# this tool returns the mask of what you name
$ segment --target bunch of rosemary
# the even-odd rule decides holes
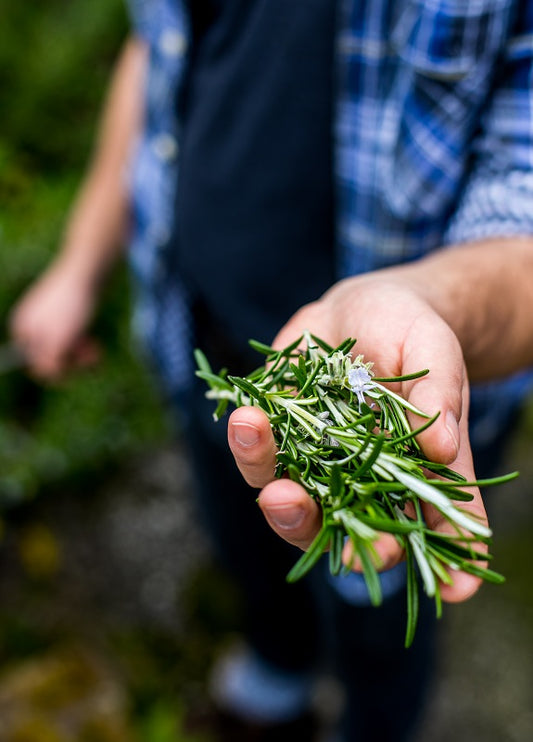
[[[491,557],[476,550],[476,545],[490,543],[491,530],[456,504],[473,498],[461,488],[501,483],[514,478],[516,473],[489,480],[470,482],[446,466],[429,461],[423,454],[415,437],[435,421],[383,384],[425,376],[427,370],[407,377],[379,378],[373,374],[372,364],[350,354],[356,340],[348,339],[335,349],[310,333],[305,334],[283,350],[277,350],[256,341],[250,341],[251,347],[266,356],[266,364],[244,378],[213,373],[203,353],[196,351],[197,373],[210,387],[207,396],[219,401],[213,417],[220,419],[229,405],[257,405],[267,413],[278,447],[276,476],[286,475],[300,483],[322,508],[323,520],[319,534],[288,575],[289,582],[297,580],[313,567],[325,551],[329,551],[330,572],[335,575],[347,570],[341,559],[346,538],[352,543],[353,553],[359,557],[371,601],[376,606],[382,601],[378,557],[374,545],[381,532],[392,533],[405,552],[407,569],[407,610],[406,647],[412,643],[417,623],[420,581],[427,595],[435,599],[437,615],[442,611],[440,583],[452,584],[450,572],[461,570],[498,584],[505,578],[478,563]],[[453,527],[451,534],[434,531],[426,524],[421,503],[428,503],[439,511]],[[427,420],[418,430],[411,430],[406,414],[407,409]]]

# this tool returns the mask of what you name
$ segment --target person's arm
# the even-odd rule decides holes
[[[417,287],[417,277],[406,269],[398,268],[348,279],[338,283],[318,301],[302,308],[286,325],[275,340],[276,346],[283,347],[307,329],[333,345],[339,344],[347,337],[357,337],[357,353],[374,362],[377,376],[409,374],[429,367],[428,376],[401,384],[397,390],[417,407],[431,415],[441,412],[436,422],[419,436],[419,442],[430,458],[450,465],[470,481],[475,478],[467,428],[469,386],[461,346],[449,323],[440,316],[426,299],[424,283]],[[319,507],[298,484],[287,479],[274,480],[275,449],[268,421],[259,409],[242,407],[231,414],[228,430],[229,443],[243,477],[254,487],[263,488],[258,501],[269,524],[282,537],[303,549],[308,547],[320,528],[321,520]],[[442,598],[451,601],[463,600],[477,589],[479,581],[470,575],[457,573],[453,586],[442,585]],[[396,540],[385,534],[376,545],[384,568],[393,566],[402,556]],[[435,510],[425,507],[425,517],[432,528],[446,530],[448,525]],[[487,521],[480,494],[477,490],[472,501],[464,507]]]
[[[398,270],[398,279],[409,282],[413,287],[453,329],[461,345],[471,383],[497,379],[533,365],[533,237],[519,236],[478,241],[440,251],[417,264]]]
[[[471,481],[475,478],[468,434],[468,372],[476,379],[492,378],[533,364],[533,302],[533,238],[510,238],[446,249],[418,263],[347,279],[338,283],[317,302],[304,307],[288,322],[275,340],[276,347],[284,347],[307,329],[335,346],[348,337],[357,337],[357,352],[374,362],[378,376],[405,375],[428,367],[430,374],[417,380],[403,383],[399,391],[417,407],[431,415],[441,412],[436,422],[419,436],[420,445],[431,459],[448,464]],[[229,443],[241,472],[251,486],[262,488],[259,503],[268,522],[280,536],[303,549],[307,548],[320,529],[322,516],[317,505],[298,484],[287,479],[274,480],[275,448],[268,421],[259,408],[240,408],[231,415],[228,428]],[[453,585],[441,586],[443,599],[452,602],[464,600],[477,590],[481,580],[464,573],[455,573]],[[397,543],[391,535],[384,535],[376,545],[385,569],[403,557]],[[436,530],[447,530],[450,526],[432,507],[424,507],[427,522]],[[476,490],[473,501],[462,506],[487,521],[480,493]]]
[[[32,285],[13,310],[11,320],[12,337],[23,351],[29,368],[36,376],[47,379],[57,378],[71,367],[89,362],[95,358],[98,350],[85,333],[94,313],[102,282],[122,253],[129,217],[126,171],[132,147],[139,129],[142,112],[142,93],[146,62],[146,50],[144,42],[133,36],[126,42],[116,65],[109,89],[93,154],[67,223],[64,237],[57,256],[45,273]]]

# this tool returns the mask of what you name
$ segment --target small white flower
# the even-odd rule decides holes
[[[356,394],[360,405],[365,403],[364,393],[374,388],[375,384],[372,382],[370,373],[363,365],[350,370],[348,374],[348,382],[352,391]]]

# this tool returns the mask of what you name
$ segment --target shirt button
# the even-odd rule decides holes
[[[177,156],[178,150],[178,143],[175,137],[167,133],[160,133],[153,138],[152,145],[153,150],[157,157],[162,161],[168,161],[172,160]]]
[[[172,57],[181,56],[184,54],[187,48],[187,40],[184,34],[179,31],[173,29],[167,28],[161,34],[159,38],[159,46],[160,50],[164,55]]]

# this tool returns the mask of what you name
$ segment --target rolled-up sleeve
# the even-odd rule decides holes
[[[451,218],[445,237],[446,244],[456,244],[493,237],[520,235],[533,235],[533,3],[520,1],[514,32],[508,43],[503,57],[495,75],[493,93],[473,145],[471,165],[458,206]]]
[[[133,33],[145,41],[149,41],[151,35],[150,31],[153,24],[151,20],[154,13],[154,4],[146,0],[127,0],[126,4],[128,9]]]

